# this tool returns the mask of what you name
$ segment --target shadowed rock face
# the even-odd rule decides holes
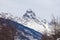
[[[17,39],[22,40],[57,40],[55,39],[60,38],[60,32],[56,32],[58,33],[55,35],[50,36],[52,37],[45,36],[47,35],[42,35],[41,33],[37,32],[34,30],[26,27],[16,22],[12,21],[8,19],[0,18],[0,40],[19,40]]]
[[[9,23],[7,20],[0,18],[0,40],[14,40],[15,30],[16,32],[15,28],[12,28],[14,27],[10,24]]]
[[[41,37],[42,39],[42,34],[32,29],[26,27],[16,22],[12,21],[8,19],[0,18],[0,40],[18,40],[16,39],[23,40],[42,40]]]
[[[42,38],[42,40],[55,40],[59,39],[60,40],[60,33],[57,33],[57,34],[50,36],[46,36],[45,34]]]

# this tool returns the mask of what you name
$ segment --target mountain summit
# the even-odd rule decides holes
[[[51,27],[45,19],[43,20],[39,20],[38,16],[37,18],[34,12],[30,9],[29,10],[28,9],[24,15],[23,14],[22,20],[23,18],[23,23],[22,24],[27,27],[39,32],[43,34],[47,34],[48,36],[52,34],[53,34],[52,31],[53,30],[52,25]]]
[[[28,10],[27,10],[25,14],[24,13],[23,18],[27,20],[30,19],[35,19],[36,17],[35,13],[30,9]]]
[[[46,30],[45,29],[43,25],[36,17],[35,13],[30,9],[29,10],[28,9],[24,15],[23,15],[22,19],[24,19],[23,22],[24,22],[23,25],[25,25],[27,27],[37,31],[41,33],[42,33]]]

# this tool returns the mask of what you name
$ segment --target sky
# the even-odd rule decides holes
[[[60,0],[0,0],[0,12],[10,13],[16,16],[21,16],[27,11],[25,10],[32,9],[33,12],[35,12],[36,16],[42,18],[40,19],[45,19],[49,21],[52,15],[53,14],[56,18],[57,16],[60,17]]]

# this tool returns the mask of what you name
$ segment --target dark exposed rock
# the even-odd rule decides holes
[[[41,37],[42,39],[42,34],[32,29],[26,27],[16,22],[12,21],[8,19],[0,18],[0,40],[16,40],[17,38],[21,40],[42,40]]]
[[[16,32],[15,28],[11,27],[13,26],[9,24],[8,21],[7,21],[4,19],[0,18],[0,40],[14,40],[15,30]]]

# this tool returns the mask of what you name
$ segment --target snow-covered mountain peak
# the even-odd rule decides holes
[[[23,18],[23,23],[22,24],[27,27],[39,32],[43,34],[47,33],[47,35],[50,35],[52,34],[52,30],[51,30],[50,26],[47,21],[46,19],[42,20],[40,18],[40,21],[38,17],[36,17],[35,13],[31,10],[27,10],[25,14],[23,15],[22,20]],[[50,34],[50,33],[51,33],[51,34]]]
[[[43,20],[38,20],[41,18],[37,18],[34,12],[33,11],[29,9],[30,10],[25,11],[27,12],[22,16],[24,17],[16,17],[15,15],[15,17],[12,15],[8,13],[0,13],[0,18],[11,19],[9,20],[15,21],[27,27],[39,32],[43,34],[46,32],[46,33],[51,33],[52,31],[50,27],[49,29],[50,25],[49,27],[48,22],[46,22],[46,20],[41,21]],[[46,30],[47,30],[48,31],[46,31]]]
[[[35,19],[36,17],[35,13],[30,9],[28,10],[27,10],[25,14],[23,16],[24,19],[27,20],[31,19]]]
[[[22,24],[29,28],[33,29],[39,32],[44,33],[45,29],[43,26],[43,24],[41,24],[40,20],[36,17],[35,13],[30,9],[29,10],[28,9],[24,15],[23,15],[22,19],[25,19],[23,21],[24,23]],[[43,31],[43,29],[44,29],[44,30]]]

